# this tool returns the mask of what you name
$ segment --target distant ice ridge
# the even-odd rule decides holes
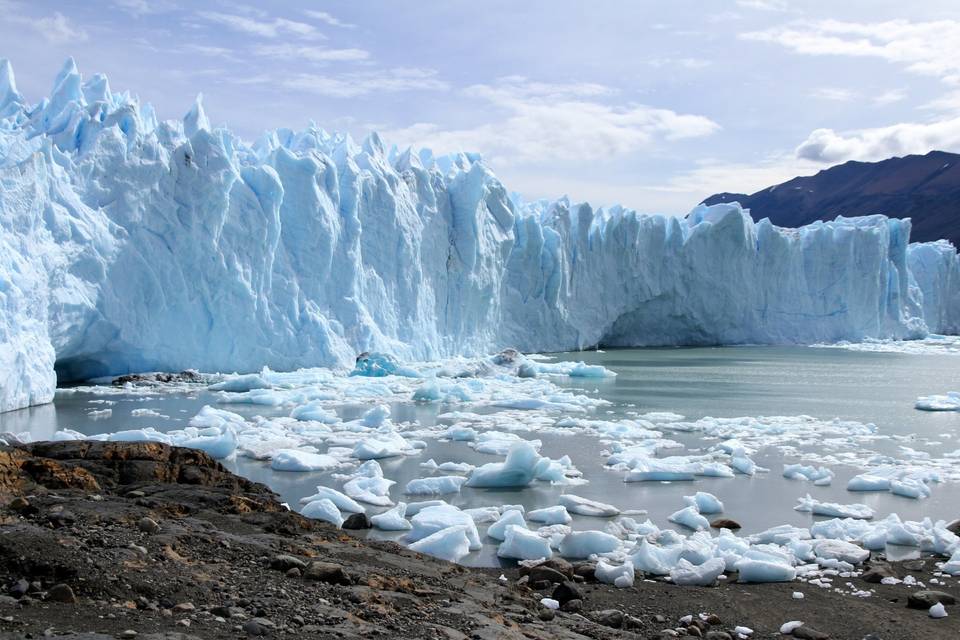
[[[802,343],[916,338],[960,329],[960,267],[955,250],[945,242],[908,246],[910,222],[876,216],[819,223],[794,231],[754,222],[736,205],[699,206],[685,220],[560,201],[527,203],[512,197],[477,155],[436,156],[387,148],[376,134],[359,143],[314,127],[298,132],[281,128],[248,145],[225,129],[211,127],[199,99],[181,121],[159,122],[152,108],[126,93],[114,93],[102,74],[84,80],[70,59],[57,76],[50,97],[33,106],[23,101],[9,64],[0,60],[0,412],[51,400],[57,378],[76,379],[146,370],[254,371],[265,365],[280,371],[309,366],[351,367],[358,352],[383,350],[406,360],[493,352],[508,344],[527,350],[567,350],[599,344],[626,346],[693,344]]]

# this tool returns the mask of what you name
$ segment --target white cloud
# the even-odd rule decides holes
[[[306,10],[304,14],[314,19],[329,25],[332,26],[344,28],[354,28],[356,25],[344,22],[327,12],[312,10]]]
[[[960,21],[950,20],[915,22],[904,20],[868,23],[825,20],[817,22],[798,23],[742,34],[745,39],[778,44],[797,53],[808,55],[832,55],[878,58],[904,67],[908,72],[938,78],[948,86],[960,85]],[[954,91],[928,104],[928,108],[951,113],[949,118],[931,122],[902,122],[887,126],[840,132],[827,128],[816,129],[795,149],[798,158],[819,162],[833,163],[851,160],[874,161],[897,155],[924,153],[934,149],[960,150],[960,118],[955,117],[960,103],[960,92]],[[901,90],[891,90],[874,99],[874,104],[883,105],[903,99],[906,94]]]
[[[856,95],[852,90],[834,87],[822,87],[812,90],[810,95],[819,99],[831,101],[844,102],[850,101],[854,99]]]
[[[176,8],[175,4],[169,0],[112,0],[112,4],[122,10],[131,15],[136,17],[168,11]]]
[[[390,69],[339,74],[321,74],[301,73],[279,78],[269,75],[265,75],[237,81],[242,83],[274,85],[278,83],[283,88],[337,98],[349,98],[363,96],[373,93],[391,93],[414,90],[435,91],[447,90],[448,84],[436,77],[436,72],[428,69],[410,68],[394,68]]]
[[[324,37],[313,25],[283,18],[275,18],[271,20],[254,18],[241,15],[210,11],[201,11],[196,14],[206,20],[227,27],[236,31],[265,38],[277,38],[283,36],[293,36],[308,39],[319,39]]]
[[[712,64],[712,61],[700,58],[684,57],[676,58],[663,57],[644,60],[646,64],[655,68],[674,67],[678,67],[690,70],[696,70],[708,67]]]
[[[530,82],[515,76],[501,79],[494,85],[474,85],[463,90],[463,95],[486,102],[503,115],[499,119],[494,112],[488,122],[472,128],[445,129],[435,123],[418,123],[405,128],[384,132],[385,138],[392,142],[428,146],[439,152],[478,151],[497,158],[501,166],[509,162],[540,162],[551,159],[572,160],[598,160],[631,153],[658,140],[675,140],[709,135],[721,127],[704,116],[680,114],[670,110],[635,104],[614,106],[594,100],[614,93],[610,88],[594,84],[551,84]]]
[[[208,45],[184,44],[178,47],[179,51],[198,54],[213,57],[217,57],[227,59],[235,59],[234,52],[228,48]]]
[[[743,39],[779,44],[797,53],[809,55],[837,55],[879,58],[904,65],[906,69],[914,73],[935,76],[949,82],[960,81],[960,21],[946,20],[927,22],[914,22],[899,20],[874,23],[845,22],[833,20],[800,23],[740,34]]]
[[[831,129],[817,129],[797,148],[796,153],[799,158],[820,162],[834,163],[849,160],[875,161],[894,156],[925,153],[931,150],[960,151],[960,117],[937,122],[925,123],[901,123],[890,126],[858,130],[845,133],[838,133]]]
[[[368,59],[370,55],[368,51],[356,48],[332,49],[322,47],[297,45],[286,43],[275,45],[259,45],[254,48],[254,53],[259,56],[290,59],[294,61],[325,62],[348,61],[360,61]]]
[[[873,103],[878,106],[883,106],[904,100],[907,96],[906,90],[900,89],[891,89],[880,94],[873,98]]]
[[[736,4],[743,8],[771,11],[786,11],[788,8],[786,0],[737,0]]]
[[[712,159],[703,160],[696,168],[675,175],[664,184],[644,187],[650,190],[685,194],[689,194],[691,206],[716,193],[727,192],[751,194],[767,187],[782,183],[797,176],[814,174],[822,168],[819,164],[787,153],[778,153],[747,163],[733,163]]]
[[[56,12],[51,16],[34,19],[23,17],[15,17],[16,22],[28,24],[50,43],[59,44],[69,44],[88,41],[88,35],[86,31],[74,23],[60,12]]]

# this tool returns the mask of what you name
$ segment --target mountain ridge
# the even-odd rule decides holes
[[[822,170],[811,176],[800,176],[749,194],[726,192],[714,194],[703,200],[703,204],[739,202],[757,222],[765,217],[780,227],[798,227],[820,220],[831,220],[840,215],[849,217],[876,214],[912,219],[911,242],[925,242],[945,239],[960,246],[960,155],[943,151],[932,151],[926,154],[896,157],[877,162],[851,161]]]

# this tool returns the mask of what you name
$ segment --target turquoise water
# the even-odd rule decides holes
[[[937,457],[960,448],[960,413],[926,413],[913,409],[917,396],[960,389],[960,358],[948,355],[912,355],[798,347],[742,347],[734,348],[647,349],[555,354],[559,360],[580,360],[609,367],[619,375],[609,379],[571,379],[558,383],[608,400],[613,404],[597,411],[596,418],[617,419],[637,412],[670,411],[694,420],[708,416],[717,417],[806,415],[876,423],[880,433],[906,436],[907,440],[871,442],[870,450],[894,454],[904,444]],[[737,519],[748,533],[785,523],[809,527],[812,516],[792,510],[797,498],[809,493],[818,499],[845,503],[862,502],[876,509],[878,519],[894,511],[906,519],[928,517],[951,520],[960,516],[960,484],[935,484],[930,499],[913,500],[888,494],[846,492],[846,482],[860,469],[830,465],[837,475],[831,487],[782,478],[782,464],[798,461],[773,449],[759,451],[753,458],[771,473],[725,479],[703,479],[693,483],[623,483],[621,474],[604,469],[606,443],[590,435],[519,434],[543,440],[542,453],[554,458],[567,454],[590,481],[584,486],[564,487],[538,483],[521,490],[480,490],[467,488],[447,501],[465,507],[521,503],[529,509],[554,505],[558,494],[567,492],[615,504],[622,509],[643,509],[658,526],[668,527],[667,515],[685,506],[682,497],[699,490],[716,494],[726,504],[725,516]],[[0,431],[29,432],[38,439],[50,436],[56,429],[71,428],[89,434],[152,426],[162,429],[181,428],[203,405],[215,403],[212,395],[204,391],[186,394],[110,396],[112,416],[93,421],[86,412],[107,406],[90,403],[105,398],[83,393],[59,396],[54,404],[0,415]],[[418,464],[430,458],[483,464],[498,458],[477,453],[461,442],[428,441],[428,448],[419,456],[380,460],[386,476],[398,482],[391,493],[394,500],[403,499],[400,491],[408,480],[428,475]],[[287,473],[270,471],[268,463],[240,458],[224,464],[249,478],[268,484],[293,506],[319,484],[340,487],[327,473]],[[452,407],[406,403],[393,405],[394,420],[416,420],[425,425],[433,425],[436,415]],[[289,415],[290,408],[237,405],[219,405],[244,416]],[[696,434],[665,434],[696,451],[715,443]],[[474,564],[495,564],[494,547],[488,547],[466,560]],[[606,520],[578,517],[573,524],[578,529],[603,528]],[[358,416],[366,407],[345,405],[337,410],[346,420]],[[130,416],[134,409],[153,409],[170,419]],[[808,446],[809,451],[830,453],[829,442]]]

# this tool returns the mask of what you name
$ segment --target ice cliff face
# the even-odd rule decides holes
[[[351,364],[358,351],[376,349],[410,359],[491,351],[508,344],[527,350],[563,350],[589,346],[745,343],[805,343],[874,337],[908,337],[960,330],[960,262],[949,244],[908,245],[910,222],[878,216],[819,223],[795,231],[754,222],[736,204],[696,208],[686,220],[560,201],[525,203],[513,199],[477,156],[444,157],[387,150],[375,134],[361,144],[317,129],[277,130],[249,146],[224,129],[211,129],[199,99],[182,121],[161,122],[127,93],[113,93],[103,75],[83,81],[71,60],[62,68],[49,99],[29,106],[17,91],[10,65],[0,60],[0,411],[51,400],[56,378],[73,379],[151,369],[244,370]]]

